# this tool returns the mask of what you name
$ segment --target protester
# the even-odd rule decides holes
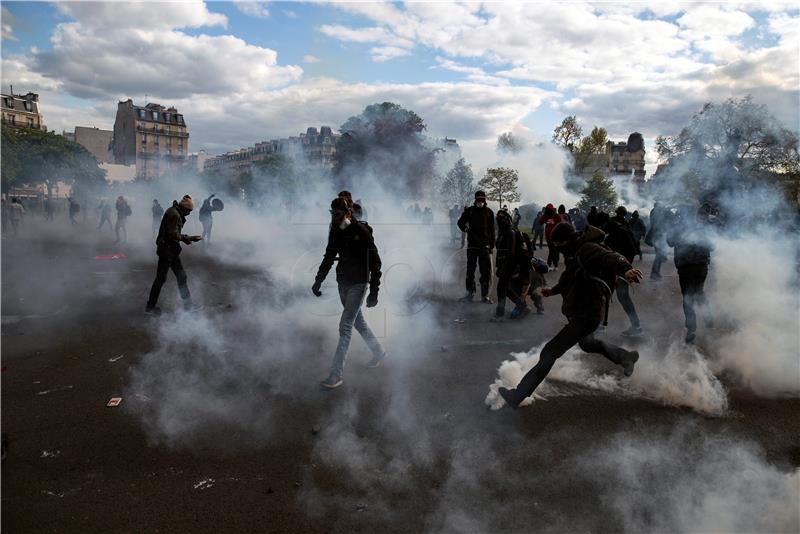
[[[101,230],[104,224],[107,222],[110,230],[114,230],[111,221],[111,211],[112,209],[110,203],[105,200],[102,200],[100,206],[100,221],[97,229]]]
[[[544,238],[544,225],[538,221],[540,221],[544,213],[544,209],[541,209],[536,215],[533,222],[531,232],[533,236],[532,243],[535,249],[537,241],[540,249],[544,248],[543,240]]]
[[[596,206],[591,206],[589,212],[586,217],[586,221],[588,225],[594,226],[597,228],[602,228],[602,221],[599,220],[599,215],[598,210]]]
[[[121,194],[116,201],[115,206],[117,213],[117,218],[115,227],[116,239],[115,243],[120,242],[120,231],[121,229],[124,236],[123,242],[127,242],[127,230],[126,228],[127,218],[133,213],[126,199]]]
[[[488,295],[491,278],[491,253],[495,246],[495,237],[494,214],[486,203],[486,194],[482,191],[476,191],[473,205],[465,209],[457,223],[462,232],[467,233],[467,249],[466,296],[460,300],[464,302],[472,302],[476,290],[475,281],[475,272],[477,266],[480,270],[480,276],[481,302],[491,304],[491,300]]]
[[[671,214],[667,209],[661,206],[659,202],[655,202],[654,207],[650,213],[650,228],[646,235],[645,240],[646,244],[654,247],[655,253],[655,257],[652,266],[650,277],[653,281],[661,278],[660,270],[663,263],[667,259],[666,250],[667,245],[666,240],[666,235],[668,231],[669,221]]]
[[[75,218],[79,214],[80,210],[80,204],[72,197],[68,197],[68,211],[70,223],[75,226],[78,223]]]
[[[516,408],[523,400],[531,395],[545,378],[558,358],[577,343],[584,352],[601,354],[611,361],[623,367],[624,376],[630,376],[639,357],[638,351],[629,351],[597,339],[592,335],[607,315],[608,303],[615,278],[622,275],[630,284],[641,281],[642,273],[636,269],[623,257],[600,244],[604,236],[602,230],[589,226],[583,234],[578,232],[568,223],[559,223],[551,235],[554,245],[564,254],[566,266],[556,286],[552,288],[543,288],[542,293],[545,297],[561,294],[563,298],[562,311],[569,322],[544,346],[538,362],[524,377],[515,389],[499,388],[499,393],[510,407]]]
[[[623,206],[619,206],[615,212],[615,216],[608,221],[603,228],[606,233],[604,244],[613,251],[623,256],[629,263],[633,262],[637,249],[632,232],[626,219],[627,209]],[[617,277],[614,287],[619,301],[627,315],[630,322],[630,327],[622,332],[622,336],[636,336],[641,335],[642,331],[639,318],[634,304],[629,293],[629,284],[624,280]]]
[[[461,211],[458,204],[454,204],[454,206],[448,211],[448,215],[450,222],[451,234],[451,238],[453,242],[457,242],[459,237],[460,231],[457,224]]]
[[[331,202],[331,229],[325,253],[311,290],[317,298],[322,295],[321,285],[338,256],[336,275],[339,294],[343,309],[339,324],[339,339],[329,375],[320,385],[330,389],[338,387],[343,383],[343,374],[347,352],[351,341],[353,326],[358,331],[373,354],[373,358],[367,365],[371,368],[377,367],[385,357],[386,353],[364,319],[361,308],[365,295],[367,308],[377,306],[381,272],[381,261],[370,227],[354,219],[351,207],[344,198],[338,197]]]
[[[153,199],[153,202],[151,210],[152,214],[152,227],[153,237],[156,237],[160,226],[161,219],[164,213],[164,209],[160,204],[157,199]]]
[[[667,234],[667,243],[674,248],[674,263],[677,269],[682,296],[683,306],[685,317],[686,335],[685,339],[687,343],[693,342],[696,336],[697,324],[696,309],[700,312],[707,328],[713,328],[713,321],[708,302],[704,292],[704,285],[707,277],[711,256],[712,246],[707,235],[712,217],[707,205],[703,205],[695,216],[683,218],[677,221]]]
[[[204,200],[199,211],[199,217],[202,227],[202,236],[205,243],[210,243],[212,227],[213,227],[213,217],[212,213],[214,209],[212,205],[212,200],[216,194],[212,194]]]
[[[45,211],[45,221],[53,221],[55,212],[55,202],[51,198],[47,198],[44,203]]]
[[[570,220],[577,231],[581,232],[585,231],[587,225],[587,221],[585,216],[581,212],[578,208],[571,208],[568,213]]]
[[[11,202],[9,218],[14,236],[18,235],[19,228],[22,224],[25,212],[25,208],[19,198],[13,196]]]
[[[494,319],[498,320],[503,318],[505,314],[505,303],[507,296],[516,306],[512,312],[511,317],[515,319],[524,317],[530,312],[526,300],[530,284],[531,259],[532,253],[521,232],[513,227],[513,219],[506,210],[499,210],[496,217],[498,227],[496,264],[497,286],[497,302]]]
[[[353,203],[352,207],[353,213],[354,218],[358,221],[363,222],[367,222],[368,218],[367,212],[363,205],[362,199],[356,199]]]
[[[167,272],[171,269],[175,274],[184,309],[191,310],[193,306],[185,272],[180,257],[182,243],[187,245],[202,240],[201,236],[191,236],[181,233],[187,217],[194,208],[194,202],[191,196],[186,194],[180,202],[174,201],[172,206],[165,211],[161,221],[156,241],[156,250],[158,258],[156,277],[152,285],[146,306],[145,313],[153,315],[160,315],[161,311],[157,305],[161,289],[166,280]]]
[[[521,217],[520,213],[518,208],[514,208],[513,214],[512,217],[512,228],[516,230],[517,229],[518,229]]]
[[[636,253],[642,261],[641,240],[646,234],[647,229],[644,223],[639,216],[638,210],[635,210],[632,214],[629,223],[630,227],[635,243],[636,249]]]
[[[566,221],[561,214],[557,213],[552,203],[548,203],[546,206],[542,215],[538,220],[539,224],[544,225],[544,235],[548,245],[548,250],[549,252],[547,260],[548,266],[557,269],[559,260],[559,253],[557,249],[552,243],[550,237],[553,229],[558,223]],[[559,207],[563,209],[563,205]]]

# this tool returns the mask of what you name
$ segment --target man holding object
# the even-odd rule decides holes
[[[362,314],[361,307],[369,285],[369,293],[365,300],[368,308],[377,306],[381,272],[381,261],[369,225],[354,219],[350,204],[341,196],[331,202],[331,224],[327,247],[312,288],[314,295],[318,297],[322,295],[321,286],[338,255],[336,274],[340,299],[344,307],[339,324],[339,339],[328,378],[321,383],[322,387],[332,389],[341,386],[346,356],[352,334],[353,327],[360,333],[373,355],[372,360],[366,365],[370,368],[378,367],[386,355],[381,345],[367,324]]]
[[[173,201],[173,205],[164,212],[156,241],[158,258],[157,273],[151,289],[145,312],[154,315],[160,315],[161,311],[157,304],[161,289],[166,280],[168,270],[172,270],[176,277],[184,308],[190,311],[193,307],[187,281],[187,277],[180,259],[181,247],[180,243],[189,244],[200,241],[202,237],[197,235],[191,236],[181,233],[187,217],[195,207],[192,197],[187,193],[180,202]]]

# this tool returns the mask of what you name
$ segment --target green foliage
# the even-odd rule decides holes
[[[667,164],[665,175],[686,185],[686,194],[702,194],[722,188],[747,188],[760,184],[779,184],[789,196],[797,190],[800,183],[800,157],[798,153],[798,137],[796,132],[786,128],[761,105],[755,104],[750,96],[739,99],[731,98],[720,104],[706,103],[700,111],[693,116],[690,122],[677,136],[667,137],[661,136],[656,139],[656,148],[661,162]]]
[[[474,176],[471,165],[467,164],[464,158],[460,158],[455,164],[453,168],[448,172],[442,184],[441,191],[441,196],[448,207],[454,204],[461,206],[468,205],[474,191]]]
[[[415,195],[424,190],[434,177],[434,151],[427,147],[421,134],[426,127],[423,120],[415,113],[391,102],[368,105],[360,115],[350,118],[339,128],[342,134],[337,143],[334,170],[340,186],[354,188],[358,186],[357,181],[366,176],[374,177],[387,189],[401,195]]]
[[[598,210],[610,213],[617,207],[617,195],[614,188],[613,181],[605,178],[602,171],[596,171],[588,181],[582,192],[582,197],[577,206],[581,211],[588,212],[592,206],[596,206]]]
[[[512,132],[506,132],[499,135],[497,139],[496,151],[501,154],[519,154],[524,148],[524,142],[520,139],[514,136]]]
[[[488,200],[498,201],[501,207],[506,202],[516,202],[520,200],[520,195],[518,191],[518,182],[519,178],[516,170],[502,167],[487,169],[486,175],[479,181],[478,187],[486,193]]]
[[[574,154],[574,161],[575,173],[581,175],[595,172],[605,167],[607,163],[607,158],[605,154],[607,140],[607,131],[603,128],[595,126],[589,135],[582,138],[578,147]]]
[[[10,187],[45,183],[49,189],[58,181],[77,186],[86,191],[106,185],[105,174],[92,154],[81,145],[56,134],[29,129],[20,129],[2,128],[2,190],[7,192]]]
[[[582,128],[578,123],[576,117],[573,115],[565,118],[559,126],[555,128],[552,138],[554,143],[566,149],[571,153],[575,152],[582,135]]]

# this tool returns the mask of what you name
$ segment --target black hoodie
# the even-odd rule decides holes
[[[369,282],[371,291],[377,291],[380,285],[381,271],[381,261],[370,227],[353,219],[351,224],[343,230],[336,228],[332,228],[329,234],[328,244],[316,277],[316,281],[321,283],[325,278],[338,255],[338,263],[336,269],[336,280],[343,285],[350,285]]]

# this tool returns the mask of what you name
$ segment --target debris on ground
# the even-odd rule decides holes
[[[116,253],[107,254],[99,255],[95,256],[94,260],[112,260],[125,259],[128,257],[122,252],[118,252]]]
[[[193,485],[193,488],[196,489],[204,490],[209,488],[213,486],[215,481],[213,478],[209,478],[201,481],[196,484]]]
[[[122,397],[113,397],[107,402],[106,406],[109,407],[115,407],[120,405],[122,401]]]
[[[453,322],[458,324],[462,324],[466,323],[466,320],[462,318],[458,318],[453,321]]]
[[[318,425],[314,425],[311,430],[312,434],[313,435],[317,435],[320,433],[321,429],[322,428]]]
[[[54,392],[69,390],[73,388],[72,384],[66,386],[61,386],[53,389],[40,391],[41,392],[37,392],[37,395],[45,395]]]
[[[112,363],[118,361],[123,358],[124,358],[124,354],[122,354],[112,358],[110,358],[107,360]]]
[[[55,450],[51,451],[43,450],[40,456],[40,458],[55,458],[60,456],[61,452],[60,450]]]
[[[442,351],[440,352],[448,352],[449,350],[449,349],[446,345],[442,345],[440,350]]]

